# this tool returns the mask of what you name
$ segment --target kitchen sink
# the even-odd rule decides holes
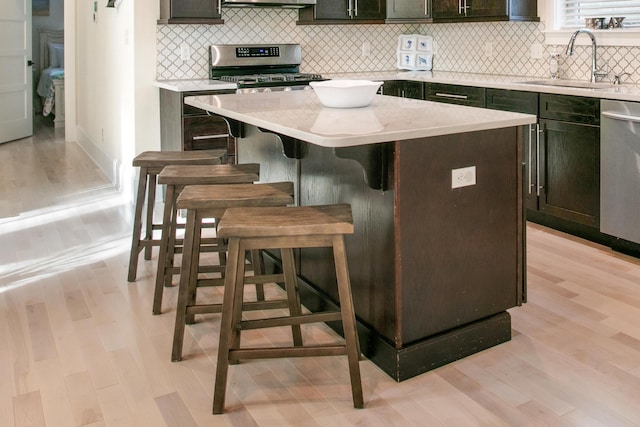
[[[615,87],[614,83],[608,82],[593,82],[578,80],[568,80],[558,79],[556,80],[546,80],[524,81],[518,83],[524,84],[528,84],[550,86],[563,87],[580,88],[599,89],[603,89]]]

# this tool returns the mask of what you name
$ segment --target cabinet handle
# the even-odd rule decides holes
[[[640,117],[623,114],[616,113],[612,112],[603,112],[601,113],[602,117],[608,118],[616,120],[632,122],[636,122],[636,123],[640,122]]]
[[[528,194],[530,194],[531,196],[532,190],[532,156],[533,134],[533,124],[529,124],[529,134],[528,157]]]
[[[537,150],[536,159],[536,194],[539,198],[541,190],[544,187],[540,183],[541,178],[540,173],[540,137],[544,130],[539,128],[539,124],[536,124],[537,129],[536,146],[536,152]]]
[[[225,138],[229,137],[229,134],[219,134],[215,135],[203,135],[191,137],[193,138],[191,139],[195,141],[198,140],[214,139],[219,138]]]
[[[427,16],[428,16],[429,12],[428,11],[428,0],[425,0],[424,3],[424,15]]]
[[[359,16],[358,15],[358,0],[354,0],[355,7],[354,8],[355,17]]]
[[[218,10],[218,14],[222,15],[220,14],[222,14],[221,7],[221,1],[223,0],[218,0],[217,5]]]
[[[441,97],[457,99],[468,99],[468,96],[466,95],[449,94],[445,93],[435,93],[436,96]]]

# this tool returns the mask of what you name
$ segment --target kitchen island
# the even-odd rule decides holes
[[[250,94],[213,95],[185,98],[185,103],[225,117],[233,134],[238,137],[238,163],[260,162],[262,182],[294,181],[296,205],[351,203],[356,232],[345,240],[362,352],[398,382],[509,340],[512,332],[508,309],[521,305],[526,299],[523,202],[523,126],[535,123],[535,116],[377,95],[369,107],[354,109],[324,109],[311,90]],[[330,251],[319,249],[298,251],[296,259],[303,303],[312,311],[323,310],[337,300]],[[270,268],[278,268],[278,254],[271,254]]]

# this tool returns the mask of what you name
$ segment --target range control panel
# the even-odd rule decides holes
[[[258,46],[254,46],[250,47],[236,47],[236,56],[245,58],[248,57],[280,57],[280,51],[279,46],[262,47]]]

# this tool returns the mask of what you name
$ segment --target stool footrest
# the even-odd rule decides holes
[[[346,345],[325,345],[323,346],[289,347],[267,348],[229,349],[228,361],[234,361],[250,359],[283,358],[284,357],[301,357],[328,356],[347,355]]]
[[[245,276],[244,280],[244,284],[257,284],[278,283],[284,283],[284,274],[272,274],[270,275],[246,276]]]
[[[251,311],[275,309],[282,309],[288,307],[288,300],[273,300],[269,301],[243,302],[243,311]],[[186,315],[221,313],[222,304],[217,303],[212,304],[202,304],[186,307]]]
[[[341,321],[341,313],[338,311],[332,311],[330,312],[324,312],[291,316],[287,316],[253,320],[241,321],[236,327],[241,330],[255,329],[297,325],[312,323],[318,323],[332,321]]]

